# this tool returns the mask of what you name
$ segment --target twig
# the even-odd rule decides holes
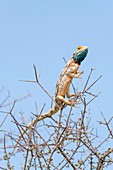
[[[102,75],[94,81],[87,89],[85,89],[84,93],[88,91],[94,84],[102,78]]]
[[[90,73],[88,77],[85,85],[83,91],[84,92],[87,86],[90,79],[92,73],[94,69],[91,68],[91,69]]]
[[[100,92],[92,98],[86,105],[88,105],[96,98],[102,93]]]

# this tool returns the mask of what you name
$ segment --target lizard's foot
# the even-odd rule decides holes
[[[80,70],[82,71],[77,71],[77,74],[81,74],[80,75],[84,73],[84,71]]]
[[[74,106],[78,103],[73,99],[69,99],[69,104],[70,106]]]
[[[73,100],[75,99],[70,99],[69,102],[70,104],[68,105],[73,106],[75,107],[78,108],[80,107],[76,105],[81,104],[81,103],[80,99],[79,101]]]

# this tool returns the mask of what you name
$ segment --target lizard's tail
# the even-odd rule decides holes
[[[28,130],[32,127],[34,127],[35,124],[40,121],[46,118],[50,117],[56,113],[57,111],[58,113],[59,107],[60,106],[56,105],[54,107],[49,110],[49,111],[44,114],[40,116],[38,116],[32,121],[28,124],[28,125],[23,131],[20,135],[16,143],[12,152],[12,154],[13,154],[16,148],[20,141],[23,136],[27,131]]]
[[[58,112],[59,108],[60,107],[56,105],[47,112],[40,116],[37,116],[36,119],[35,119],[31,122],[28,124],[27,129],[28,129],[32,126],[33,126],[38,122],[48,117],[54,116],[53,115],[57,112]]]

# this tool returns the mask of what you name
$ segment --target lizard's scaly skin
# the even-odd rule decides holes
[[[80,78],[80,75],[84,72],[82,71],[78,71],[80,64],[80,63],[76,61],[76,56],[84,58],[84,56],[86,57],[88,51],[88,47],[84,46],[78,46],[74,53],[73,52],[73,57],[71,58],[63,69],[57,81],[55,91],[55,102],[56,102],[53,108],[52,108],[47,112],[44,114],[40,116],[38,116],[31,122],[28,125],[25,129],[20,135],[14,148],[14,151],[20,141],[22,137],[26,132],[26,131],[32,127],[38,122],[48,117],[50,117],[55,114],[58,110],[62,108],[63,104],[64,104],[72,106],[76,103],[73,104],[73,103],[70,99],[73,96],[75,96],[75,94],[70,94],[69,91],[70,84],[73,78]],[[68,99],[69,98],[69,100],[66,100],[65,97],[66,95]]]

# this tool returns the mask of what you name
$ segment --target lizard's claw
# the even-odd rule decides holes
[[[70,106],[74,106],[74,107],[78,108],[80,107],[76,105],[81,104],[81,101],[79,101],[81,100],[77,101],[70,99],[69,102],[70,102]]]
[[[82,79],[81,78],[81,73],[82,75],[84,71],[77,71],[78,78]]]
[[[84,71],[80,70],[82,71],[77,71],[77,74],[81,74],[80,75],[84,73]]]
[[[70,102],[70,106],[74,106],[78,103],[73,99],[70,99],[69,102]]]

